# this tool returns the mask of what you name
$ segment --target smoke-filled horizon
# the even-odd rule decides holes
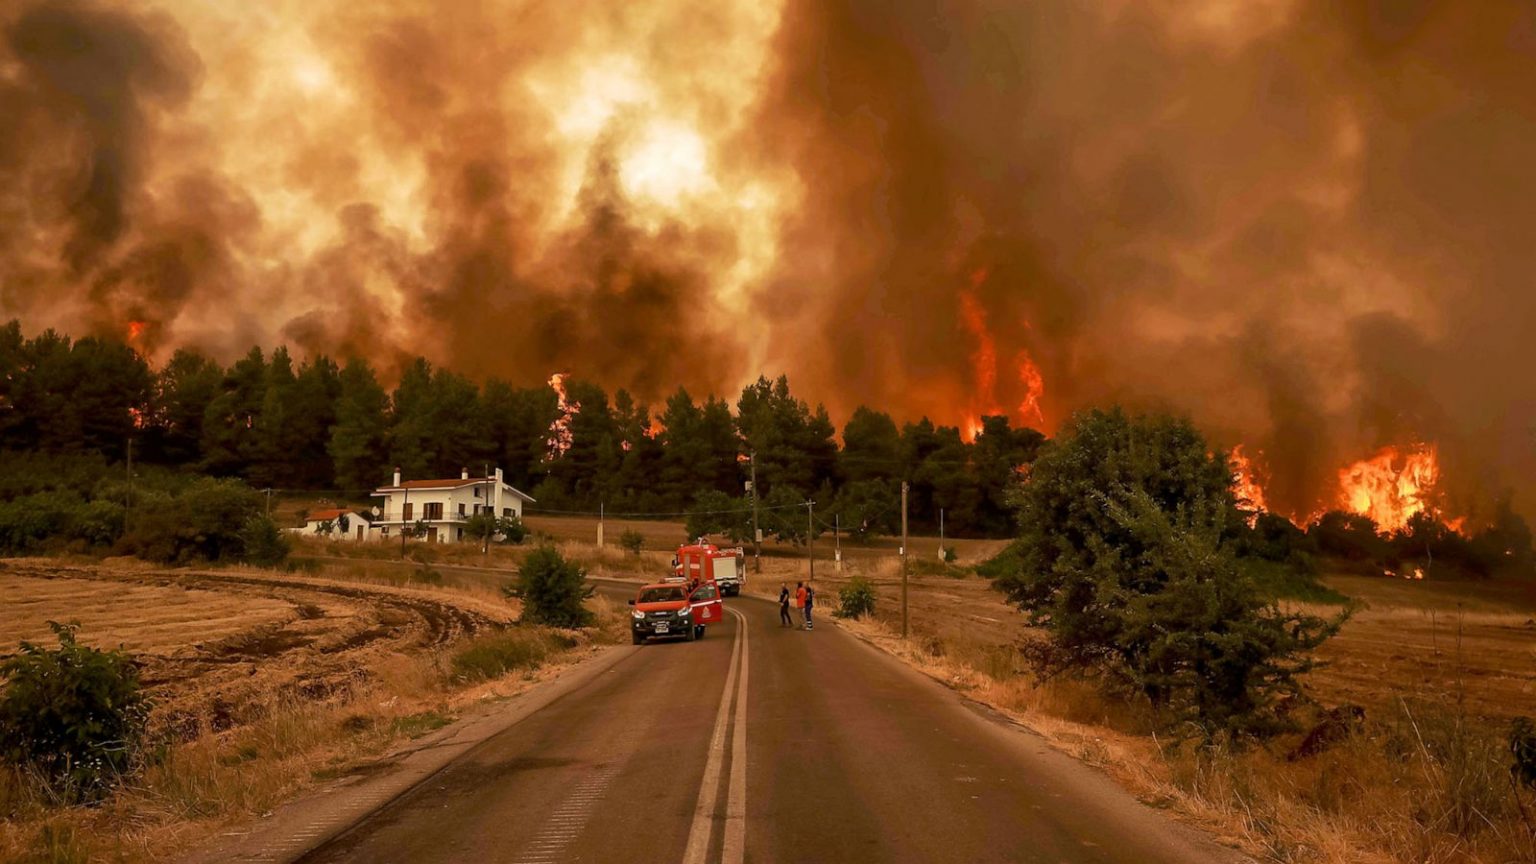
[[[1268,502],[1282,512],[1308,512],[1329,499],[1340,468],[1390,445],[1435,444],[1453,510],[1474,513],[1507,488],[1529,509],[1536,484],[1536,339],[1536,294],[1527,285],[1525,237],[1536,224],[1536,8],[1528,4],[1295,0],[1040,4],[977,1],[912,4],[819,0],[570,4],[477,0],[443,8],[423,0],[360,4],[287,0],[251,7],[201,3],[29,0],[0,10],[0,315],[76,333],[129,334],[151,356],[189,345],[226,359],[256,343],[367,357],[386,368],[416,353],[461,372],[533,384],[560,370],[654,401],[676,387],[729,395],[761,373],[788,373],[797,390],[843,418],[858,404],[962,427],[987,412],[1053,431],[1074,409],[1111,402],[1189,413],[1222,447],[1242,443],[1261,468]]]

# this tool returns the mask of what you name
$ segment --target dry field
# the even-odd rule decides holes
[[[0,656],[14,651],[23,639],[53,645],[47,621],[78,621],[83,644],[124,648],[136,656],[152,706],[153,755],[141,774],[100,807],[59,807],[39,788],[0,770],[0,860],[156,862],[264,813],[317,783],[336,782],[350,772],[375,770],[415,738],[481,706],[523,691],[623,636],[628,614],[598,598],[598,627],[574,636],[528,627],[504,628],[521,610],[494,588],[506,573],[464,571],[457,581],[414,563],[375,561],[312,562],[303,574],[245,569],[167,570],[128,560],[0,559]]]
[[[514,608],[451,594],[249,570],[192,571],[154,569],[135,564],[69,565],[44,560],[0,561],[0,655],[14,650],[21,639],[51,644],[47,620],[78,621],[83,643],[126,648],[141,662],[142,679],[155,701],[155,720],[187,737],[236,725],[277,698],[321,698],[345,688],[388,655],[445,646],[490,625],[506,623],[516,616]]]

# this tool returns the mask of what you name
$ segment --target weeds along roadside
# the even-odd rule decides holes
[[[361,770],[387,753],[441,727],[480,704],[513,696],[554,675],[559,669],[627,636],[627,613],[599,595],[590,601],[597,616],[594,626],[573,633],[523,625],[487,630],[430,651],[391,654],[375,663],[347,688],[315,701],[289,694],[257,705],[246,722],[218,733],[205,730],[187,741],[161,735],[143,771],[97,807],[59,807],[40,786],[8,768],[0,768],[0,861],[160,861],[212,834],[260,816],[315,785]]]
[[[899,610],[882,594],[875,618],[839,621],[840,626],[972,699],[991,706],[1047,739],[1053,746],[1105,772],[1147,804],[1176,813],[1263,860],[1323,864],[1366,862],[1489,862],[1536,861],[1536,833],[1522,817],[1511,777],[1504,728],[1469,715],[1456,689],[1409,689],[1387,709],[1377,710],[1355,731],[1314,757],[1289,759],[1303,737],[1297,734],[1241,750],[1159,740],[1150,712],[1123,700],[1110,699],[1086,682],[1061,678],[1039,683],[1024,667],[1017,647],[936,624],[935,610],[922,603],[912,605],[912,637],[900,639]],[[1305,728],[1317,718],[1297,718]]]

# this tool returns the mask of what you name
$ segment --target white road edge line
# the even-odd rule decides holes
[[[734,714],[733,740],[731,750],[731,762],[722,853],[722,864],[741,864],[744,860],[746,817],[746,783],[747,741],[746,708],[750,654],[748,620],[740,613],[736,613],[740,623],[742,639],[742,654]]]
[[[734,640],[727,676],[711,738],[710,748],[682,864],[702,864],[706,861],[715,807],[718,800],[720,774],[726,743],[726,731],[730,715],[731,696],[736,685],[745,637],[746,619],[742,614],[731,609],[740,624]]]

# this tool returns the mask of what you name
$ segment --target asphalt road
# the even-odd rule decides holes
[[[601,675],[481,745],[368,819],[301,860],[308,862],[735,862],[1178,862],[1186,864],[1245,860],[1138,803],[1099,774],[1050,749],[1038,739],[987,716],[942,687],[824,622],[811,632],[781,629],[774,605],[744,597],[727,601],[728,615],[703,641],[639,646]]]

